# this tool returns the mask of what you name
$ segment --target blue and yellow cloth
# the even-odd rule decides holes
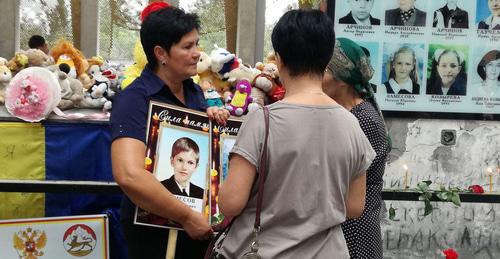
[[[0,122],[0,179],[19,180],[76,180],[99,181],[113,181],[111,169],[110,149],[111,137],[108,123],[60,123],[54,122],[34,123]],[[110,223],[110,234],[111,258],[127,258],[125,244],[118,220],[119,216],[119,208],[122,195],[108,194],[58,193],[20,193],[0,192],[0,219],[32,218],[77,215],[108,214]]]

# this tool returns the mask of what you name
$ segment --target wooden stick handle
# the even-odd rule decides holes
[[[166,254],[166,259],[175,259],[176,247],[177,240],[178,230],[172,229],[169,230],[169,235],[168,240]]]

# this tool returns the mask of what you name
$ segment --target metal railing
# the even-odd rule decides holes
[[[0,180],[0,192],[23,192],[38,193],[42,192],[57,193],[73,192],[94,193],[123,193],[116,182],[88,181],[49,180]],[[486,193],[482,194],[468,193],[459,193],[461,202],[470,203],[500,203],[500,193]],[[382,191],[382,199],[385,200],[408,201],[419,201],[418,196],[419,198],[420,193],[409,190],[386,190],[388,189]],[[441,201],[434,194],[430,201]]]

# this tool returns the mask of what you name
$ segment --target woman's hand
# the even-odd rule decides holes
[[[209,225],[207,219],[201,214],[192,210],[186,219],[181,223],[184,229],[187,233],[192,239],[201,240],[206,240],[212,237],[213,231]]]
[[[227,121],[230,116],[230,114],[228,110],[223,107],[219,107],[213,106],[207,108],[207,114],[209,118],[209,119],[214,120],[220,125],[225,126]]]

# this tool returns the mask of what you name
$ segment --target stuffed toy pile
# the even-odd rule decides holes
[[[204,92],[208,107],[216,106],[220,108],[222,100],[232,116],[240,116],[244,115],[249,111],[255,110],[264,105],[283,99],[285,91],[279,80],[279,74],[274,55],[272,54],[268,55],[266,63],[258,62],[255,67],[245,64],[233,54],[223,48],[214,45],[214,49],[208,54],[202,51],[197,66],[198,75],[194,78]]]

